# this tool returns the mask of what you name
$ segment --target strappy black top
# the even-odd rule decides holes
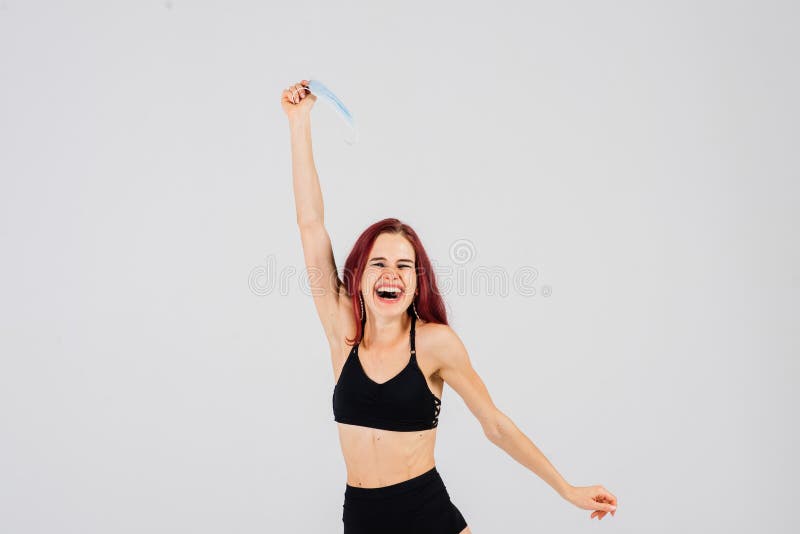
[[[416,431],[437,428],[441,402],[430,389],[421,368],[417,365],[415,346],[415,327],[416,317],[412,316],[410,335],[410,359],[405,368],[386,382],[378,383],[367,377],[358,357],[358,343],[354,345],[347,358],[333,392],[333,403],[334,421],[342,423],[395,431]]]

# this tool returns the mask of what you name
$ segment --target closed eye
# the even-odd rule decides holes
[[[381,262],[377,262],[379,263],[374,263],[373,266],[377,266],[382,267],[385,265]],[[409,265],[404,264],[399,266],[401,268],[411,268],[411,266]]]

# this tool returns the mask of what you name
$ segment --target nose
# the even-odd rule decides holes
[[[385,267],[382,271],[380,277],[381,279],[389,281],[395,281],[400,279],[400,277],[397,273],[395,269],[391,267]]]

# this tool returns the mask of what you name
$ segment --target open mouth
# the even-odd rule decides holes
[[[391,302],[395,302],[399,301],[401,297],[403,292],[398,288],[390,288],[384,287],[380,289],[376,289],[375,293],[380,301]]]

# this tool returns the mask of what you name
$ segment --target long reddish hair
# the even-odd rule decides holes
[[[361,317],[361,305],[359,300],[360,282],[366,267],[367,257],[375,241],[380,234],[387,233],[401,234],[412,244],[416,255],[415,267],[419,293],[413,304],[421,320],[448,325],[444,301],[439,293],[433,269],[428,256],[416,232],[408,225],[395,218],[387,218],[372,224],[359,236],[346,260],[343,276],[343,282],[351,298],[351,304],[357,325],[356,336],[352,339],[346,338],[347,343],[351,345],[362,340],[363,328],[367,316]],[[409,306],[406,311],[410,316],[414,315],[413,307]]]

